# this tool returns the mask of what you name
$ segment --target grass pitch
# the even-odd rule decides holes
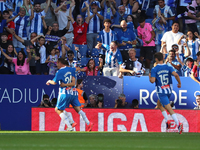
[[[200,149],[199,143],[200,139],[200,133],[184,133],[180,135],[177,133],[153,133],[131,132],[48,132],[26,131],[0,131],[0,150],[44,150],[130,150],[128,149],[135,150],[195,150]]]

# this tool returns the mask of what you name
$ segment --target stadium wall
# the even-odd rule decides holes
[[[170,129],[166,131],[166,124],[164,119],[160,110],[152,109],[90,109],[86,108],[82,110],[86,113],[89,120],[94,122],[93,131],[100,131],[98,132],[107,131],[111,132],[114,131],[120,131],[127,132],[125,131],[136,132],[178,132],[177,126],[169,114],[168,113],[168,118],[172,124]],[[65,131],[66,129],[64,122],[62,122],[59,116],[55,113],[54,109],[50,108],[32,108],[32,131]],[[200,110],[175,110],[177,114],[178,120],[183,123],[183,132],[200,132]],[[69,108],[65,110],[70,113],[75,122],[77,122],[77,126],[75,127],[75,131],[86,131],[86,125],[81,117],[73,110],[73,109]]]
[[[48,94],[50,97],[50,99],[57,97],[58,91],[58,85],[54,86],[46,86],[46,81],[53,78],[53,76],[47,75],[39,75],[41,76],[33,75],[22,76],[16,75],[0,75],[0,130],[31,130],[31,108],[39,105],[42,99],[43,94]],[[83,89],[86,93],[88,97],[91,94],[97,94],[101,93],[104,94],[104,108],[113,108],[115,103],[115,99],[117,99],[119,94],[123,93],[126,95],[129,106],[131,106],[131,102],[135,98],[139,100],[139,107],[143,109],[153,109],[156,105],[157,97],[155,91],[155,86],[149,82],[148,76],[140,77],[124,77],[122,80],[117,77],[109,77],[97,76],[95,77],[84,77],[84,85]],[[178,89],[176,86],[176,81],[174,81],[174,90],[170,100],[175,102],[175,109],[193,109],[195,106],[195,95],[200,94],[199,85],[191,79],[182,77],[181,79],[182,83],[182,88]]]

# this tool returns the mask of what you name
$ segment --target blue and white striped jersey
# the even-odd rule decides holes
[[[159,94],[171,94],[172,92],[173,87],[172,84],[172,72],[174,72],[174,69],[171,67],[165,64],[158,64],[156,67],[152,68],[151,73],[151,77],[155,77],[156,79],[155,84],[156,82],[156,92]]]
[[[53,80],[54,82],[59,83],[59,86],[61,82],[67,84],[71,83],[72,81],[72,77],[75,77],[75,72],[76,68],[67,67],[63,67],[59,69],[56,74]],[[77,95],[77,91],[76,91],[75,87],[59,87],[59,94],[64,94]]]
[[[14,21],[15,25],[15,31],[16,35],[18,35],[20,37],[27,37],[27,34],[26,29],[28,22],[29,24],[30,18],[31,17],[27,16],[22,17],[18,16],[17,19],[16,17]]]
[[[43,11],[38,13],[34,12],[34,18],[32,19],[30,29],[30,33],[34,32],[38,34],[38,35],[42,33],[43,33],[43,27],[42,18],[41,17],[46,15],[45,11],[43,9]],[[29,14],[31,14],[31,10],[29,10]]]

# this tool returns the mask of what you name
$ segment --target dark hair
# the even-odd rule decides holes
[[[45,94],[43,96],[43,101],[46,97],[47,98],[49,99],[49,95]]]
[[[40,36],[38,39],[38,40],[45,39],[43,36]]]
[[[118,42],[117,41],[113,41],[110,43],[116,43],[114,44],[118,46]]]
[[[128,16],[127,14],[126,21],[127,23],[127,18],[129,15],[132,19],[133,24],[134,23],[134,19],[132,15],[130,13]]]
[[[8,10],[4,10],[3,13],[4,15],[5,13],[9,14],[9,11]]]
[[[126,6],[127,5],[129,4],[129,0],[127,0]],[[121,0],[121,4],[119,5],[123,5],[123,1]]]
[[[42,5],[39,3],[34,3],[34,7],[36,5]]]
[[[58,58],[58,60],[57,61],[64,65],[69,66],[69,64],[67,60],[63,58]]]
[[[163,1],[164,3],[164,0],[157,0],[159,1]]]
[[[0,13],[0,22],[2,22],[3,18],[1,10]]]
[[[67,53],[67,55],[69,54],[73,54],[75,53],[71,50],[70,49]]]
[[[86,67],[90,70],[88,71],[92,71],[89,66],[89,62],[93,60],[94,61],[93,74],[94,77],[95,73],[95,66],[96,68],[95,64],[95,60],[94,59],[90,59],[87,64]]]
[[[172,24],[172,27],[176,22],[179,26],[179,22],[175,20],[174,20]]]
[[[112,23],[110,19],[105,19],[103,22],[103,25],[106,21],[107,22],[111,24]]]
[[[154,54],[154,58],[156,59],[157,57],[158,61],[162,61],[163,59],[163,54],[160,52],[158,52]]]
[[[194,43],[195,41],[195,37],[193,31],[189,30],[188,29],[187,33],[190,32],[193,34],[193,38],[192,39]],[[188,39],[188,37],[186,40],[187,43]]]
[[[145,17],[144,16],[140,16],[140,17],[138,21],[139,23],[143,23],[145,21]]]
[[[37,33],[35,32],[33,32],[29,35],[36,34],[37,37]]]
[[[133,99],[132,102],[132,108],[138,107],[139,103],[137,99]]]
[[[3,32],[2,31],[1,36],[5,35],[8,36],[8,33],[7,32]]]
[[[22,58],[21,62],[17,56],[17,66],[21,66],[19,65],[23,66],[25,61],[26,56],[24,51],[22,50],[21,49],[18,53],[18,54],[21,53],[23,54],[23,60]]]
[[[83,79],[77,79],[77,83],[76,87],[82,83]]]
[[[194,63],[194,60],[192,58],[188,58],[187,57],[186,62],[189,61]]]
[[[10,56],[10,57],[14,57],[15,55],[14,50],[14,46],[11,44],[10,43],[7,47],[6,52],[6,54]],[[9,54],[8,49],[8,47],[11,45],[13,48],[13,52],[12,50],[11,54]],[[5,59],[5,63],[10,64],[10,63],[6,57]]]
[[[172,49],[173,50],[168,51],[170,52],[168,53],[173,52],[175,55],[176,51]]]
[[[199,56],[200,55],[200,51],[198,51],[196,55]]]

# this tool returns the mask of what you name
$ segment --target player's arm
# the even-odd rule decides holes
[[[152,84],[153,83],[157,80],[156,79],[155,77],[151,77],[151,73],[149,73],[149,80]]]
[[[51,85],[49,84],[53,85],[56,85],[56,82],[52,80],[48,80],[46,83],[46,85]]]
[[[72,82],[70,83],[64,84],[66,83],[61,83],[60,86],[63,87],[71,87],[75,86],[75,81],[76,81],[75,77],[72,77]]]
[[[172,76],[173,74],[178,83],[177,87],[180,88],[181,88],[181,83],[179,75],[174,71],[172,72]]]

